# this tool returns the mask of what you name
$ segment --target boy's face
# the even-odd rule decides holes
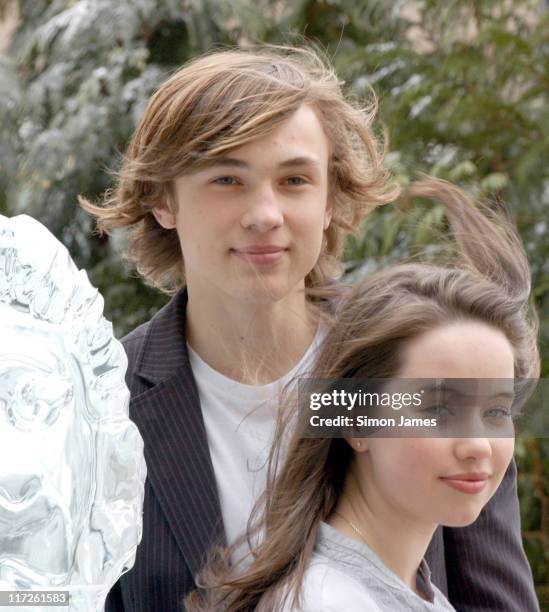
[[[279,300],[304,287],[305,277],[317,262],[321,249],[323,233],[332,216],[328,204],[328,169],[329,145],[317,115],[309,106],[301,106],[295,114],[268,134],[229,151],[211,165],[191,174],[180,177],[175,181],[176,215],[165,205],[154,209],[155,217],[163,227],[177,229],[181,244],[189,293],[206,298],[229,297],[246,303],[267,303]]]

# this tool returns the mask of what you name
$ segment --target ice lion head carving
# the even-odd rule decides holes
[[[103,318],[103,299],[91,285],[85,272],[77,269],[64,246],[40,223],[25,215],[9,219],[0,215],[0,590],[29,589],[48,589],[70,590],[72,611],[103,611],[106,595],[121,573],[132,566],[142,530],[142,511],[146,470],[143,455],[143,443],[135,425],[128,418],[129,393],[124,381],[127,362],[122,346],[113,336],[112,325]]]

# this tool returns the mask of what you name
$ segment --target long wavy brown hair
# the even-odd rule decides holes
[[[150,100],[129,144],[113,186],[96,205],[80,196],[81,206],[96,217],[98,231],[107,233],[117,227],[128,227],[129,246],[126,256],[149,284],[171,295],[185,283],[184,264],[176,230],[162,228],[150,211],[157,205],[166,201],[173,206],[173,181],[178,177],[193,172],[212,159],[268,133],[290,117],[302,105],[310,105],[317,113],[330,145],[329,170],[329,203],[333,208],[332,222],[325,232],[322,252],[317,263],[305,280],[306,287],[318,287],[339,273],[337,261],[342,252],[346,236],[355,230],[361,219],[375,206],[394,200],[398,193],[383,165],[384,148],[372,130],[377,104],[373,91],[367,105],[361,106],[343,93],[342,85],[326,57],[311,48],[263,45],[249,50],[233,49],[206,54],[187,63],[162,84]]]
[[[403,346],[423,332],[454,321],[480,321],[504,333],[513,348],[515,377],[536,378],[539,374],[539,356],[537,346],[537,317],[530,304],[530,274],[527,259],[519,239],[510,222],[473,203],[460,189],[442,180],[428,178],[412,185],[408,195],[431,198],[443,202],[453,233],[456,253],[452,263],[441,266],[419,263],[408,263],[387,268],[354,285],[343,299],[333,323],[320,348],[311,376],[315,378],[335,379],[351,377],[388,378],[399,374]],[[316,542],[319,526],[334,510],[353,456],[352,450],[343,438],[318,439],[302,438],[295,419],[295,402],[287,395],[282,398],[275,439],[267,467],[267,484],[265,492],[256,505],[248,526],[248,543],[259,533],[265,534],[260,544],[254,547],[244,567],[230,562],[243,541],[227,549],[216,549],[197,582],[199,588],[185,599],[188,612],[245,612],[256,610],[272,612],[282,609],[286,599],[297,608],[302,579]]]

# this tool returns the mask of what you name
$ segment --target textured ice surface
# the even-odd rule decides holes
[[[0,215],[0,590],[31,589],[70,590],[71,608],[43,607],[45,611],[60,609],[82,612],[102,611],[107,593],[120,575],[133,565],[142,530],[142,510],[146,470],[143,455],[143,443],[135,425],[128,418],[129,393],[123,379],[128,365],[122,345],[113,337],[111,324],[103,318],[103,299],[91,285],[84,271],[78,271],[64,246],[40,223],[25,215],[9,219]]]

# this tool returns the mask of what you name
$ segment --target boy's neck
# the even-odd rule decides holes
[[[317,328],[317,320],[308,305],[303,291],[296,292],[274,303],[262,304],[249,304],[229,300],[196,299],[190,290],[186,314],[186,338],[193,350],[212,368],[231,379],[247,384],[263,385],[275,381],[291,370],[301,359],[311,344]]]

